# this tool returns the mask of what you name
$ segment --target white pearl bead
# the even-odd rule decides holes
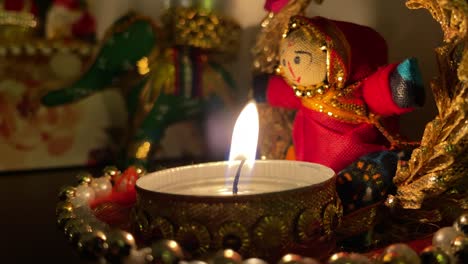
[[[95,199],[95,194],[93,189],[92,188],[85,185],[81,185],[77,187],[75,193],[75,197],[74,201],[76,206],[80,206],[84,205],[89,204],[89,202]]]
[[[98,198],[102,198],[106,197],[111,194],[112,190],[112,185],[108,179],[104,177],[100,177],[102,178],[96,178],[91,182],[91,186],[93,189],[95,193],[95,197]]]
[[[453,227],[444,227],[435,232],[432,241],[432,245],[440,248],[446,252],[450,252],[451,248],[451,241],[457,236],[461,234]]]
[[[125,258],[124,257],[123,264],[144,264],[149,263],[150,259],[148,259],[148,255],[149,257],[151,253],[151,248],[144,248],[140,250],[138,250],[132,249],[129,256]]]
[[[267,264],[267,262],[261,259],[257,258],[250,258],[245,260],[244,259],[243,264]]]
[[[400,244],[393,244],[384,249],[380,257],[380,260],[385,263],[403,263],[420,264],[421,260],[416,252],[406,244],[398,243]],[[366,263],[371,263],[368,259]],[[361,263],[360,261],[355,263]]]

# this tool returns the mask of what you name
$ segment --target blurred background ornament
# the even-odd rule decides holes
[[[206,153],[201,130],[202,126],[196,122],[203,120],[203,115],[233,105],[234,99],[233,83],[229,75],[214,58],[213,52],[235,53],[235,40],[216,35],[210,36],[216,39],[205,43],[185,42],[170,37],[185,20],[184,16],[200,15],[199,20],[210,24],[202,28],[192,28],[200,34],[210,34],[219,29],[216,34],[235,34],[239,29],[234,22],[224,22],[224,18],[215,14],[214,12],[183,7],[169,10],[165,17],[163,30],[149,19],[136,14],[128,14],[117,21],[109,30],[93,62],[86,72],[74,82],[61,87],[57,87],[42,97],[42,103],[49,107],[64,105],[79,101],[110,86],[117,86],[125,98],[128,115],[127,132],[124,139],[118,144],[126,146],[119,149],[119,162],[122,167],[131,164],[147,165],[148,160],[156,158],[179,158],[183,155],[193,155],[199,158]],[[177,132],[171,130],[165,138],[166,131],[170,126],[182,123]],[[171,135],[177,137],[173,143],[165,147],[164,138],[169,139]],[[174,157],[168,155],[179,147],[183,147],[182,153],[176,153]],[[232,47],[227,50],[218,50],[222,47]],[[180,134],[183,130],[191,135]],[[229,23],[229,29],[223,28]],[[187,138],[182,143],[180,138]]]
[[[87,4],[88,0],[53,0],[45,19],[45,34],[48,39],[64,39],[76,38],[92,40],[95,40],[96,24],[95,18],[92,16],[87,8]]]
[[[4,0],[0,2],[0,36],[1,42],[13,42],[31,38],[36,34],[39,27],[39,20],[37,16],[37,7],[34,0]]]
[[[0,170],[8,170],[77,165],[93,165],[111,162],[124,166],[131,163],[146,165],[147,159],[191,159],[222,158],[226,149],[221,141],[225,138],[220,135],[213,137],[204,135],[216,132],[223,124],[210,122],[208,115],[220,110],[224,111],[234,105],[236,94],[231,76],[221,65],[236,55],[241,28],[236,22],[219,12],[219,4],[214,1],[171,2],[161,26],[154,25],[157,21],[134,14],[123,17],[113,25],[97,51],[95,44],[96,20],[90,7],[93,3],[85,0],[14,1],[6,0],[0,18],[6,18],[4,28],[0,19],[0,31],[11,32],[13,37],[20,37],[27,17],[37,22],[33,34],[25,34],[21,39],[0,38],[0,57],[4,58],[0,63],[0,149],[13,153],[0,162]],[[181,32],[185,20],[198,23],[185,37],[176,39],[173,31]],[[14,15],[23,19],[9,19]],[[13,22],[19,25],[10,27]]]
[[[88,148],[104,144],[89,143],[100,131],[87,131],[90,141],[82,140],[80,126],[87,122],[86,113],[81,105],[71,105],[53,109],[48,109],[40,106],[40,98],[47,86],[76,78],[84,69],[85,62],[90,59],[93,47],[93,43],[86,38],[78,39],[76,35],[68,38],[47,39],[44,35],[45,17],[53,1],[17,0],[4,0],[0,4],[0,71],[0,150],[11,154],[0,162],[0,171],[39,168],[69,164],[83,164],[87,162],[87,157],[83,158],[80,154]],[[94,28],[91,24],[87,29],[90,35],[94,34]],[[73,144],[77,141],[83,143],[80,148]],[[83,5],[81,10],[86,10],[87,6]]]

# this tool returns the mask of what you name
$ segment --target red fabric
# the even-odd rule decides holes
[[[92,36],[96,31],[96,22],[94,18],[89,12],[85,12],[80,18],[79,20],[72,25],[72,30],[73,36],[80,37]]]
[[[371,125],[366,123],[356,124],[345,123],[333,118],[330,118],[324,114],[303,107],[297,114],[293,130],[293,136],[296,153],[296,158],[299,160],[323,164],[331,168],[337,173],[346,167],[358,158],[368,153],[385,150],[385,142],[376,128]]]
[[[90,207],[93,209],[97,206],[104,203],[114,203],[123,206],[128,206],[133,205],[136,201],[136,191],[137,190],[133,189],[128,191],[122,192],[118,192],[114,190],[112,192],[109,196],[98,199],[93,200],[90,204]]]
[[[302,106],[301,99],[294,95],[292,88],[279,76],[272,76],[269,80],[267,92],[267,101],[272,105],[285,108],[293,109],[297,109]]]
[[[366,123],[355,124],[344,122],[307,108],[302,104],[301,99],[295,96],[292,88],[280,77],[276,76],[270,78],[267,93],[267,99],[270,104],[275,106],[298,109],[293,127],[293,139],[297,160],[319,163],[330,167],[337,173],[360,157],[372,152],[386,150],[388,143],[381,134],[373,125]],[[389,74],[394,65],[383,67],[387,60],[387,50],[385,42],[379,34],[370,28],[345,22],[331,21],[321,17],[308,20],[330,38],[338,46],[344,47],[345,51],[339,49],[331,51],[333,56],[344,56],[332,58],[330,68],[334,68],[332,63],[342,63],[346,66],[344,70],[348,72],[346,81],[347,85],[360,81],[360,85],[355,88],[352,101],[358,104],[364,103],[369,106],[370,110],[379,113],[388,113],[397,114],[407,110],[395,109],[390,90]],[[384,68],[378,71],[379,66]]]
[[[276,13],[280,12],[283,7],[290,1],[288,0],[267,0],[264,6],[265,10],[275,13]]]
[[[346,83],[351,84],[361,80],[374,72],[381,66],[388,62],[388,51],[386,43],[382,36],[372,28],[347,22],[333,21],[333,22],[345,36],[350,48],[349,76]]]
[[[414,108],[402,108],[393,102],[390,86],[388,89],[375,89],[375,87],[383,87],[388,86],[390,79],[390,75],[396,68],[398,64],[391,64],[384,67],[382,67],[375,73],[367,78],[365,82],[363,82],[363,95],[366,102],[369,108],[372,112],[382,116],[400,115],[406,113],[410,112],[414,110]]]
[[[5,10],[16,11],[22,11],[24,7],[24,1],[26,0],[4,0],[4,2],[3,6]],[[31,9],[29,10],[32,14],[37,15],[38,12],[37,7],[34,1],[33,0],[31,7]]]
[[[270,79],[267,94],[268,102],[272,105],[281,107],[298,109],[293,126],[293,138],[297,160],[319,163],[327,166],[338,172],[347,166],[361,156],[373,152],[387,149],[385,145],[386,142],[376,128],[371,125],[366,123],[358,124],[345,123],[335,118],[331,118],[324,114],[309,109],[302,105],[300,99],[294,95],[293,91],[282,78],[275,76]]]
[[[80,1],[78,0],[54,0],[53,4],[57,6],[62,6],[68,9],[79,9],[80,7]]]

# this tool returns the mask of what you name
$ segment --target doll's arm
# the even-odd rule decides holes
[[[424,90],[416,59],[407,59],[399,64],[391,64],[381,68],[375,73],[363,81],[363,97],[370,110],[374,113],[384,116],[398,115],[412,111],[414,107],[422,105],[424,98]]]
[[[270,105],[275,106],[293,109],[298,109],[301,105],[301,100],[294,94],[293,90],[281,77],[277,76],[272,76],[269,80],[267,89],[266,93],[267,100]]]
[[[396,70],[391,73],[390,80],[390,86],[392,90],[392,97],[394,102],[399,106],[404,108],[406,107],[423,106],[425,99],[424,88],[422,78],[419,69],[417,61],[415,58],[410,58],[405,60],[397,66]]]

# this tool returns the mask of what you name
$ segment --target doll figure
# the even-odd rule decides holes
[[[267,90],[267,101],[274,106],[297,109],[293,127],[293,138],[295,159],[305,161],[318,163],[331,167],[337,173],[361,157],[370,153],[388,150],[399,143],[390,131],[396,127],[388,124],[395,116],[412,111],[416,105],[421,104],[423,99],[423,86],[415,59],[408,59],[398,64],[387,64],[387,48],[384,39],[371,28],[346,22],[335,21],[320,17],[308,18],[300,16],[293,16],[290,21],[288,29],[283,35],[279,51],[279,65],[276,71],[278,75],[270,78]]]

